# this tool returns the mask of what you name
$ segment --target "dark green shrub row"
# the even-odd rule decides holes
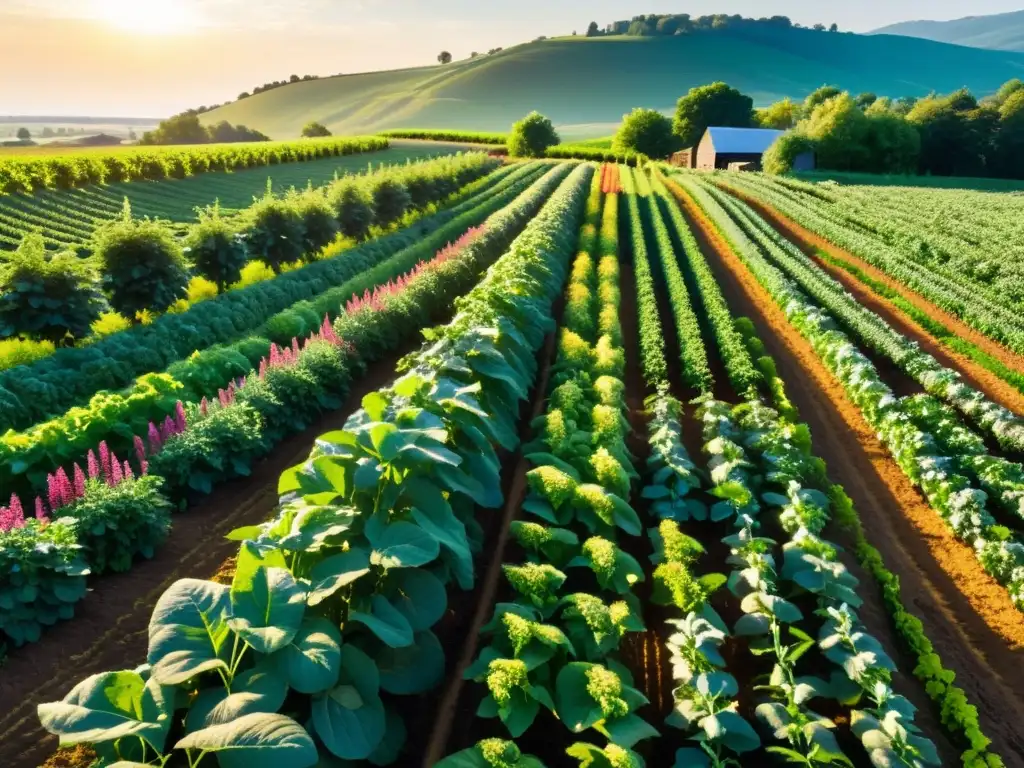
[[[0,159],[0,194],[29,193],[38,188],[68,189],[85,185],[184,177],[214,171],[224,171],[301,161],[386,149],[390,144],[383,136],[341,138],[324,140],[203,146],[111,150],[107,153],[70,152],[66,155],[36,157],[28,156],[13,156]]]
[[[508,138],[507,134],[494,132],[460,131],[437,129],[395,129],[380,132],[378,135],[390,138],[474,143],[492,145],[506,145]]]
[[[137,326],[82,348],[63,348],[29,366],[17,367],[0,372],[0,429],[23,428],[63,412],[103,389],[120,389],[143,373],[160,370],[194,352],[219,343],[228,342],[254,330],[276,313],[303,299],[310,299],[348,279],[366,264],[359,257],[368,255],[373,264],[404,248],[426,231],[429,222],[444,223],[444,212],[413,227],[378,238],[331,258],[319,261],[270,280],[226,293],[196,305],[183,313],[163,315],[149,325]],[[493,161],[475,154],[457,162],[444,158],[422,164],[451,173],[457,186],[463,186],[493,168]],[[407,176],[422,169],[418,165],[396,168],[396,172]]]

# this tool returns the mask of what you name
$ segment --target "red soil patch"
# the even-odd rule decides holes
[[[936,512],[931,509],[889,455],[838,382],[823,365],[809,343],[794,328],[695,203],[684,195],[679,201],[699,236],[712,247],[709,260],[729,304],[739,314],[746,314],[753,320],[788,387],[789,395],[812,430],[815,453],[827,462],[831,479],[842,485],[854,501],[870,542],[880,550],[887,566],[900,577],[905,605],[922,620],[926,632],[946,666],[957,673],[957,681],[977,707],[983,728],[1008,765],[1024,766],[1024,740],[1015,725],[1024,713],[1024,619],[1011,603],[1006,591],[982,570],[970,548],[956,540]]]
[[[942,309],[875,266],[850,252],[836,246],[814,232],[802,226],[765,203],[723,183],[717,182],[721,188],[747,203],[780,232],[806,249],[819,249],[862,270],[872,278],[881,282],[898,291],[904,298],[933,319],[943,324],[957,335],[975,345],[1011,369],[1024,373],[1024,356],[1016,354],[997,342],[968,325],[956,316]],[[944,354],[951,359],[965,360],[989,377],[995,376],[961,355],[946,350]],[[923,329],[910,321],[915,328],[924,333]],[[818,261],[822,266],[828,269],[830,265]],[[1022,402],[1020,393],[1016,393],[1018,402]],[[1010,386],[1003,382],[1004,387]]]

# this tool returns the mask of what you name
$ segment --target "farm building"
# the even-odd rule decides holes
[[[696,149],[696,168],[706,170],[730,168],[730,164],[753,164],[759,169],[763,154],[784,131],[779,130],[755,128],[709,127]],[[811,170],[814,166],[814,157],[812,153],[806,153],[797,158],[794,165],[794,170]]]
[[[689,168],[693,167],[694,150],[691,148],[687,148],[674,153],[670,158],[670,164],[678,167]]]

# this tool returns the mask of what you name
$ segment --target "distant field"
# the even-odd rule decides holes
[[[842,184],[876,186],[917,187],[924,187],[942,189],[957,189],[1000,192],[1024,191],[1024,180],[961,177],[886,175],[827,171],[816,171],[793,174],[798,178],[810,182],[835,181]]]
[[[292,84],[244,99],[203,115],[204,124],[222,120],[244,124],[279,139],[297,136],[306,123],[319,120],[337,134],[350,135],[400,128],[424,128],[475,131],[507,131],[513,122],[535,108],[551,118],[567,142],[608,136],[625,113],[638,106],[671,111],[679,97],[692,87],[721,79],[749,94],[759,106],[786,96],[801,98],[826,82],[855,92],[870,91],[887,96],[925,95],[932,90],[948,92],[965,85],[978,95],[990,93],[1024,67],[1024,54],[968,48],[912,38],[831,33],[802,29],[709,32],[687,36],[648,38],[633,37],[579,38],[538,41],[447,65],[339,76]]]
[[[195,220],[195,208],[210,204],[219,199],[223,208],[229,211],[246,207],[265,191],[268,178],[272,180],[275,192],[282,192],[291,187],[320,186],[332,180],[335,174],[364,172],[370,164],[376,166],[453,153],[466,149],[463,144],[393,141],[391,148],[383,151],[225,173],[209,173],[178,180],[144,181],[98,186],[62,191],[42,191],[36,194],[0,196],[0,250],[14,249],[26,232],[42,231],[50,247],[78,247],[89,241],[97,225],[120,214],[125,197],[129,199],[134,214],[184,223]]]

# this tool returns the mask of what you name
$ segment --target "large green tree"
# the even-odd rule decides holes
[[[534,111],[512,126],[507,145],[510,157],[543,157],[547,148],[559,144],[559,137],[550,119],[538,112]]]
[[[664,159],[678,147],[678,139],[673,133],[671,120],[660,112],[650,109],[636,108],[630,113],[624,116],[622,123],[613,140],[612,147],[613,151],[618,153],[635,152],[657,159]]]
[[[800,106],[788,97],[756,111],[756,121],[760,127],[781,130],[787,130],[795,126],[800,116]]]
[[[1006,98],[999,110],[1000,116],[998,131],[995,137],[992,169],[1003,177],[1024,179],[1024,89],[1019,89]]]
[[[750,127],[753,122],[753,100],[739,91],[722,82],[716,82],[709,85],[693,88],[678,101],[673,125],[673,129],[684,147],[696,146],[709,126],[740,127]]]

